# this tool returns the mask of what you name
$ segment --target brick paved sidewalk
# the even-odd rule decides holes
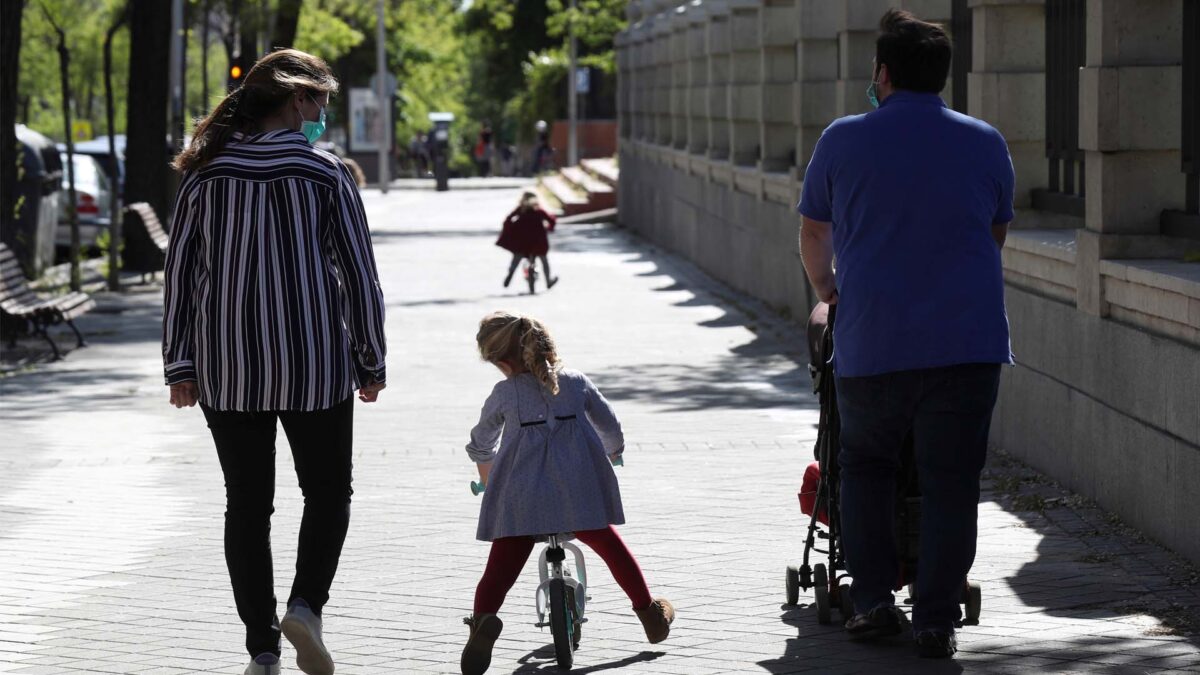
[[[680,611],[671,639],[647,646],[620,590],[594,555],[589,555],[592,603],[575,672],[654,673],[1046,672],[1135,673],[1200,670],[1200,643],[1192,610],[1200,604],[1195,570],[1019,465],[996,455],[987,472],[978,561],[972,575],[985,586],[982,621],[960,632],[960,658],[954,662],[921,662],[908,644],[850,645],[839,628],[818,625],[807,593],[798,607],[784,606],[783,570],[798,558],[803,525],[794,492],[815,436],[816,412],[797,328],[707,278],[694,267],[599,225],[565,228],[555,236],[551,262],[563,281],[552,293],[529,297],[499,286],[508,260],[492,243],[496,226],[519,193],[499,191],[366,194],[389,308],[390,382],[377,406],[358,406],[355,500],[351,529],[327,614],[326,634],[342,674],[456,672],[471,599],[488,547],[472,539],[478,502],[466,488],[474,472],[461,447],[496,373],[473,354],[474,326],[484,312],[501,306],[537,314],[548,322],[568,363],[587,372],[612,399],[631,443],[621,478],[629,523],[621,531],[639,557],[654,592],[672,598]],[[82,321],[94,344],[59,362],[0,379],[0,673],[240,673],[245,661],[221,551],[223,498],[220,473],[200,411],[168,408],[158,355],[160,292],[144,289],[101,299],[101,307]],[[550,636],[533,627],[533,564],[510,594],[492,673],[554,670]],[[280,479],[274,528],[278,593],[290,585],[300,504],[281,435]],[[291,647],[284,645],[285,672],[294,672]]]

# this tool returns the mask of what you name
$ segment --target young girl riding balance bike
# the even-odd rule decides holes
[[[552,277],[548,260],[549,242],[547,232],[554,231],[556,219],[540,207],[536,193],[526,191],[522,196],[517,208],[505,218],[500,236],[495,244],[514,254],[509,269],[504,281],[504,286],[508,287],[517,268],[523,259],[530,258],[533,265],[533,258],[540,258],[546,278],[547,289],[552,288],[558,281],[557,277]]]
[[[482,319],[476,339],[482,358],[496,366],[506,378],[495,385],[484,405],[479,422],[472,431],[467,453],[477,464],[481,483],[486,484],[476,538],[493,542],[486,568],[475,594],[473,614],[465,620],[471,632],[460,662],[465,675],[483,674],[490,664],[492,648],[504,625],[496,615],[529,556],[538,537],[570,532],[599,555],[629,598],[651,644],[667,638],[675,613],[670,601],[652,597],[636,560],[612,526],[625,523],[620,494],[611,461],[623,455],[624,443],[621,427],[608,402],[582,372],[561,368],[554,341],[539,320],[498,311]]]

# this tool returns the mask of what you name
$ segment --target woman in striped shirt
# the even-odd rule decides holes
[[[225,552],[239,615],[246,626],[250,675],[279,673],[280,630],[297,649],[297,666],[307,674],[330,674],[334,666],[321,638],[321,616],[348,528],[351,487],[353,390],[363,402],[373,402],[385,384],[384,306],[364,211],[353,177],[337,157],[311,146],[324,129],[325,107],[338,85],[325,62],[297,50],[278,50],[262,58],[247,74],[244,85],[227,96],[197,128],[190,146],[176,158],[175,167],[183,173],[175,208],[166,269],[163,352],[171,403],[180,408],[200,403],[216,444],[226,486]],[[277,419],[288,437],[305,503],[294,579],[283,622],[277,620],[269,531],[273,508],[275,443]]]

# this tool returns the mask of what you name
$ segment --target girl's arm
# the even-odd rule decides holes
[[[546,223],[546,229],[551,232],[555,230],[556,222],[556,218],[552,215],[544,210],[539,209],[539,213],[541,214],[543,218]]]
[[[585,386],[585,411],[588,419],[596,430],[604,447],[606,454],[611,458],[620,457],[624,451],[624,439],[621,425],[609,403],[590,379],[584,376]]]
[[[495,455],[496,448],[504,428],[504,421],[499,388],[503,383],[498,383],[483,405],[479,421],[470,432],[470,441],[466,446],[466,450],[471,460],[478,464],[481,482],[486,483],[488,471]]]

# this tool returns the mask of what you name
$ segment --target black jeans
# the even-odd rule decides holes
[[[1000,368],[999,364],[969,364],[836,380],[841,426],[841,510],[843,543],[848,570],[853,579],[851,594],[856,612],[865,612],[877,606],[895,603],[892,592],[899,575],[894,526],[897,475],[903,443],[911,432],[922,499],[916,592],[917,598],[913,613],[913,630],[951,630],[960,618],[959,597],[975,556],[980,475],[985,462],[990,422],[998,391]]]
[[[225,553],[237,608],[247,631],[246,647],[252,657],[265,652],[280,654],[280,633],[273,577],[273,565],[270,538],[270,519],[274,509],[276,419],[281,422],[291,446],[295,468],[304,499],[295,576],[288,602],[300,597],[319,615],[327,600],[349,524],[351,492],[353,396],[331,408],[314,411],[247,412],[217,411],[202,405],[217,450],[226,485]]]

